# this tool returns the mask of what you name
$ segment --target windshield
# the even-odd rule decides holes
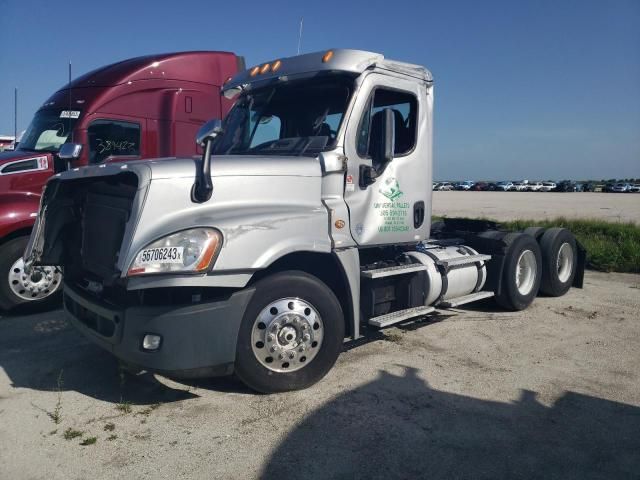
[[[320,152],[333,147],[353,88],[353,81],[350,77],[333,75],[319,79],[299,81],[269,86],[244,94],[236,103],[225,120],[224,133],[215,143],[213,153],[221,155],[304,155],[315,156]]]
[[[65,143],[78,120],[80,113],[79,111],[60,110],[40,110],[35,115],[31,123],[23,135],[19,145],[20,150],[55,152],[59,151],[61,145]]]

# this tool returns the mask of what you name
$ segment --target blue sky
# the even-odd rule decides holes
[[[299,18],[304,15],[303,52],[322,50],[331,47],[358,48],[382,52],[389,58],[425,65],[433,71],[436,83],[435,150],[435,175],[439,178],[535,179],[640,177],[640,0],[447,1],[350,1],[247,2],[183,1],[125,2],[0,0],[0,134],[13,133],[13,87],[19,87],[19,130],[24,129],[38,106],[67,80],[67,60],[71,59],[75,75],[108,63],[143,54],[196,49],[229,50],[245,56],[248,65],[296,53]]]

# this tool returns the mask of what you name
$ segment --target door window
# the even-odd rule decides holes
[[[103,163],[108,157],[117,156],[140,156],[140,125],[136,123],[111,120],[97,120],[92,122],[87,131],[89,147],[89,164]]]
[[[395,126],[395,143],[394,154],[399,157],[408,153],[415,147],[417,116],[417,99],[412,93],[396,90],[378,88],[373,92],[372,97],[364,113],[358,130],[357,145],[357,152],[363,158],[370,158],[373,150],[372,146],[382,134],[382,129],[384,118],[384,109],[390,108],[394,114]]]

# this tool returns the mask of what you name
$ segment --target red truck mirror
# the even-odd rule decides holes
[[[72,161],[77,160],[80,156],[82,149],[82,145],[73,143],[64,143],[61,147],[58,153],[58,157],[63,160]]]

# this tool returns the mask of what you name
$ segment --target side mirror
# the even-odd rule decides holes
[[[383,109],[384,115],[384,122],[382,144],[382,157],[384,162],[382,171],[386,165],[393,160],[395,145],[395,116],[393,110],[389,108]]]
[[[361,188],[365,188],[369,185],[375,182],[376,178],[383,172],[388,164],[393,160],[395,148],[395,116],[393,110],[388,107],[376,113],[373,117],[370,130],[370,153],[372,158],[373,166],[360,165],[360,184]]]
[[[192,201],[199,203],[207,202],[211,197],[213,190],[211,175],[211,156],[213,140],[219,135],[223,134],[222,122],[218,119],[214,119],[207,122],[200,128],[196,137],[196,141],[198,145],[204,146],[204,151],[202,156],[202,160],[196,173],[196,177],[192,191]]]
[[[74,143],[66,143],[61,146],[57,156],[61,159],[69,161],[77,160],[80,156],[82,149],[82,145]]]
[[[223,132],[222,123],[220,119],[212,119],[204,124],[199,130],[196,137],[196,141],[197,145],[204,146],[207,141],[215,139],[217,136]]]

